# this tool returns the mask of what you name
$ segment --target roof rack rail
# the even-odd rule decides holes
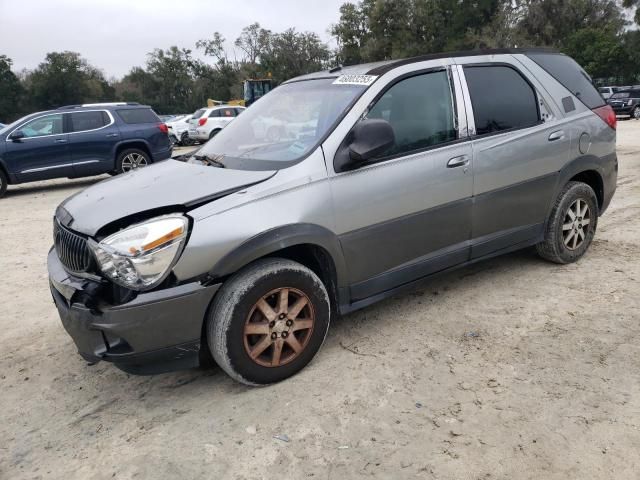
[[[96,103],[78,104],[59,107],[58,110],[68,110],[78,108],[95,107],[118,106],[138,106],[142,104],[135,102],[104,102],[102,103]]]

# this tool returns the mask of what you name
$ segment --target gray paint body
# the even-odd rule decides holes
[[[185,210],[193,222],[189,240],[173,270],[176,280],[187,285],[205,277],[215,283],[253,260],[295,244],[314,244],[326,250],[335,264],[339,306],[343,313],[361,307],[424,276],[539,242],[554,198],[570,177],[585,170],[595,170],[602,176],[604,186],[602,212],[614,194],[617,171],[614,131],[533,61],[520,53],[435,59],[403,64],[385,71],[361,96],[324,141],[301,162],[277,172],[252,172],[227,170],[168,162],[96,185],[64,202],[63,207],[73,219],[72,228],[91,236],[111,222],[138,213],[171,206]],[[402,156],[346,172],[335,172],[333,160],[346,136],[378,96],[400,77],[430,69],[449,70],[456,101],[459,141]],[[544,121],[532,127],[476,138],[473,112],[463,68],[466,64],[507,63],[520,71],[535,87]],[[384,68],[389,62],[353,67],[333,73],[323,72],[292,80],[333,77],[348,73],[365,74],[374,67]],[[463,156],[469,161],[459,168],[446,168],[450,159]],[[562,102],[571,96],[576,109],[566,113]]]

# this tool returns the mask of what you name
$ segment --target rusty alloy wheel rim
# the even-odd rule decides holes
[[[258,300],[252,308],[245,322],[243,334],[245,351],[254,362],[265,367],[278,367],[289,363],[299,356],[305,349],[311,337],[315,321],[315,315],[312,303],[307,295],[298,289],[287,287],[282,287],[271,291]]]

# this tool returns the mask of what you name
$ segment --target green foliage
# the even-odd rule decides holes
[[[16,75],[11,71],[12,61],[6,55],[0,55],[0,121],[9,122],[18,117],[21,111],[21,106],[20,104],[23,100],[24,89]]]
[[[576,58],[593,77],[626,78],[628,83],[639,81],[640,63],[629,60],[638,57],[635,31],[626,31],[627,23],[620,2],[612,0],[362,0],[357,3],[347,2],[340,9],[340,21],[330,28],[338,43],[337,59],[345,65],[357,63],[412,56],[430,53],[481,48],[540,46],[554,47]],[[625,7],[640,6],[640,0],[623,0]]]
[[[48,53],[44,62],[26,76],[25,81],[27,88],[28,105],[35,109],[46,109],[69,104],[79,104],[91,101],[102,101],[113,98],[114,93],[113,89],[105,79],[103,73],[98,69],[92,66],[76,52],[65,51]]]
[[[175,46],[150,52],[145,66],[132,68],[121,80],[106,81],[103,73],[75,52],[51,52],[35,70],[24,72],[18,77],[11,69],[12,60],[0,54],[0,121],[10,121],[25,113],[69,104],[119,100],[135,101],[153,106],[158,113],[190,112],[204,105],[208,98],[223,101],[242,98],[242,83],[245,79],[271,77],[276,84],[295,76],[328,68],[338,63],[346,65],[439,52],[479,48],[542,46],[555,47],[575,58],[593,76],[611,84],[640,84],[640,31],[629,28],[628,13],[622,9],[640,7],[640,0],[362,0],[344,3],[340,8],[340,20],[329,28],[339,45],[335,53],[313,32],[299,32],[292,28],[277,34],[256,23],[246,26],[230,46],[222,35],[216,31],[210,38],[197,41],[196,46],[209,60],[194,59],[192,50]],[[640,23],[640,9],[635,11],[635,21]]]

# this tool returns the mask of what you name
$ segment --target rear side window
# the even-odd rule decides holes
[[[214,118],[223,116],[221,114],[221,110],[214,110],[210,112],[209,117],[210,118]]]
[[[89,112],[77,112],[71,113],[71,132],[77,132],[98,129],[110,123],[110,119],[106,113],[102,111],[93,111]]]
[[[549,53],[532,53],[525,54],[545,70],[586,105],[588,108],[593,109],[601,106],[605,104],[604,100],[593,84],[589,76],[580,65],[571,58],[565,55]]]
[[[402,80],[390,87],[371,108],[367,114],[368,119],[383,119],[389,122],[394,130],[396,144],[377,158],[400,154],[404,154],[455,140],[457,136],[453,99],[447,71],[440,71],[415,76]]]
[[[191,119],[195,120],[198,119],[205,113],[206,109],[198,109],[191,117]]]
[[[123,121],[128,124],[133,124],[156,123],[160,122],[159,117],[150,109],[138,108],[136,109],[121,109],[117,110],[118,114]]]
[[[475,120],[476,134],[480,135],[533,126],[539,122],[539,112],[536,94],[532,86],[525,80],[521,74],[511,67],[497,65],[495,66],[472,66],[464,68],[471,99]]]

